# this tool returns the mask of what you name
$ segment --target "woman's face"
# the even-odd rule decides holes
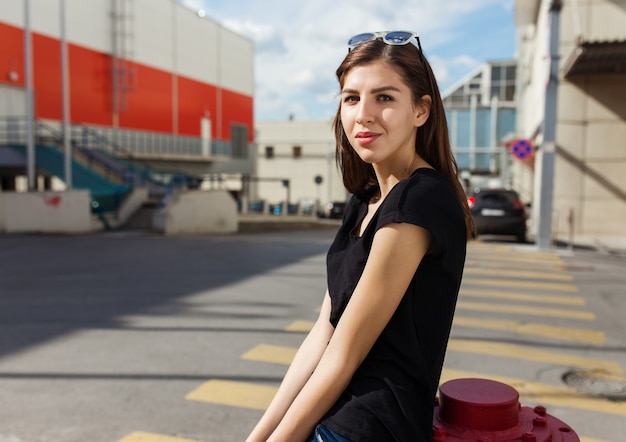
[[[408,164],[415,154],[415,140],[417,128],[426,122],[429,109],[427,105],[417,105],[413,103],[411,91],[403,81],[399,73],[386,62],[379,61],[354,67],[345,74],[343,87],[341,93],[341,105],[340,112],[342,124],[349,142],[362,160],[371,164]]]

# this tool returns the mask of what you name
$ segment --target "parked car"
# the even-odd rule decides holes
[[[507,189],[479,189],[468,195],[468,201],[476,227],[478,234],[487,234],[510,235],[515,236],[518,242],[526,242],[527,220],[526,207],[520,200],[518,193],[516,191]]]
[[[324,211],[322,211],[317,215],[323,218],[338,219],[342,219],[345,212],[346,207],[347,203],[344,201],[337,201],[328,203]]]

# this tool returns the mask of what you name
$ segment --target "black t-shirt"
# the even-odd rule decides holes
[[[399,182],[388,194],[369,223],[361,237],[357,236],[357,229],[367,212],[368,202],[375,189],[360,199],[354,195],[348,203],[343,222],[327,255],[328,287],[331,299],[331,325],[336,326],[362,274],[376,230],[389,223],[411,223],[429,231],[433,239],[432,247],[420,263],[400,304],[365,359],[356,371],[347,388],[322,420],[324,425],[356,442],[381,442],[390,441],[413,442],[431,441],[434,404],[463,270],[466,248],[466,229],[462,209],[448,179],[433,169],[419,168],[408,178]]]

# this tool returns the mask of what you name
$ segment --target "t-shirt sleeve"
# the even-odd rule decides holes
[[[379,218],[376,226],[377,230],[387,224],[392,223],[409,223],[423,228],[431,233],[435,241],[434,252],[441,252],[448,249],[451,239],[455,241],[461,236],[465,236],[465,222],[459,202],[450,185],[443,176],[417,175],[407,180],[397,192],[392,192],[387,196],[392,198],[386,202],[384,209]]]

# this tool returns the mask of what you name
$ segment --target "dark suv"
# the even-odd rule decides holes
[[[493,234],[510,235],[515,236],[518,242],[526,242],[526,225],[527,217],[525,205],[520,201],[518,193],[512,190],[504,189],[480,189],[475,191],[468,196],[468,203],[471,210],[478,234]]]

